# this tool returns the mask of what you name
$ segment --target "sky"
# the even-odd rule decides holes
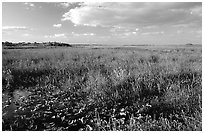
[[[21,42],[44,42],[53,41],[71,43],[110,44],[130,45],[145,44],[154,44],[163,45],[174,44],[184,44],[189,43],[198,44],[202,44],[202,3],[200,2],[148,2],[100,2],[96,3],[92,2],[76,2],[78,3],[71,2],[67,3],[63,2],[49,2],[45,3],[41,2],[2,2],[2,41]]]

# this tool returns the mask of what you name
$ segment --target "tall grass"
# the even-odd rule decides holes
[[[193,51],[186,49],[183,53],[174,51],[170,54],[159,51],[154,52],[149,51],[118,49],[100,49],[71,48],[67,49],[22,50],[7,50],[3,51],[3,59],[2,64],[3,94],[7,95],[3,99],[3,130],[97,130],[125,130],[129,131],[136,130],[168,130],[172,131],[183,130],[202,130],[202,110],[201,61],[201,53],[195,50]],[[17,90],[29,92],[29,95],[20,100],[14,98]]]

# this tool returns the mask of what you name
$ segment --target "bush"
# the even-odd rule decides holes
[[[149,58],[149,62],[152,63],[159,63],[159,56],[155,55],[151,55]]]

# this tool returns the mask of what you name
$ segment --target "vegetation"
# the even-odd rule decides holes
[[[115,131],[119,130],[128,131],[140,130],[151,131],[158,131],[162,130],[175,131],[187,130],[194,131],[202,131],[202,73],[201,48],[190,47],[186,48],[172,48],[171,51],[165,51],[158,47],[155,51],[141,46],[140,48],[105,48],[101,49],[81,48],[32,49],[21,50],[11,49],[3,49],[2,58],[2,85],[3,92],[2,109],[2,126],[3,130],[56,130],[76,130]]]
[[[44,42],[40,43],[34,42],[35,43],[26,42],[28,43],[24,42],[14,43],[6,41],[7,42],[2,42],[2,45],[4,49],[21,49],[25,48],[23,49],[28,48],[28,49],[35,48],[44,48],[53,46],[56,47],[60,46],[60,47],[64,46],[62,47],[71,47],[71,45],[66,43],[56,42]]]

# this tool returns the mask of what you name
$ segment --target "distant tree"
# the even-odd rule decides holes
[[[186,45],[190,46],[194,44],[191,43],[187,43]]]
[[[7,42],[3,42],[2,45],[5,46],[12,46],[16,45],[11,42],[5,41]]]
[[[40,43],[34,42],[34,45],[36,45]]]

